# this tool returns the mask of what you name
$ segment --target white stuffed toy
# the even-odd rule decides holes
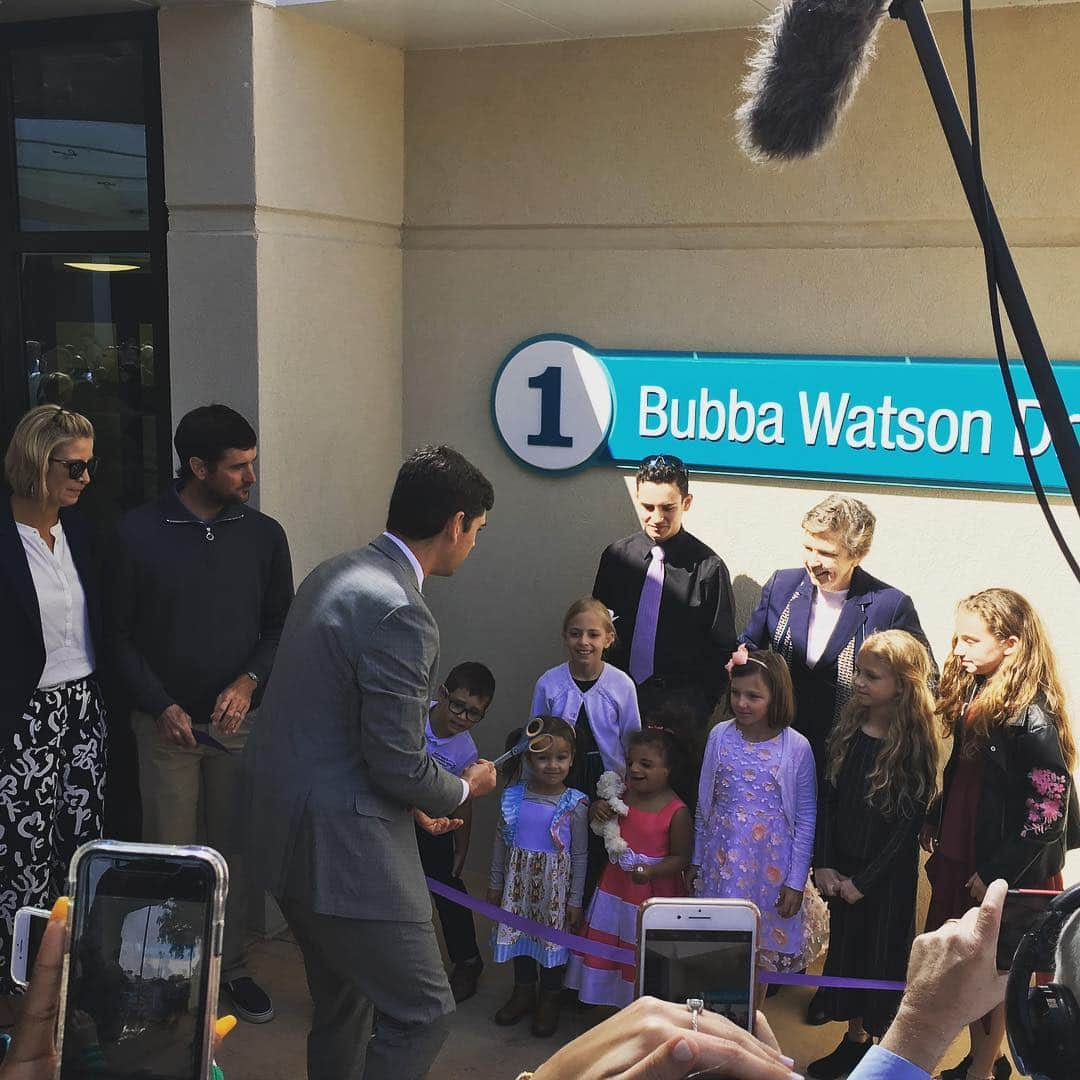
[[[590,825],[591,830],[603,839],[610,862],[617,864],[629,850],[628,843],[622,838],[618,816],[602,823],[594,820]],[[622,777],[615,771],[609,770],[602,773],[597,782],[597,797],[604,799],[617,815],[626,816],[630,809],[620,796],[625,790],[625,784]]]

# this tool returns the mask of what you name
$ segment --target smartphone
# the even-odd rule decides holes
[[[759,917],[758,908],[750,901],[719,899],[654,898],[644,902],[639,911],[637,971],[637,993],[681,1003],[691,998],[702,998],[706,1008],[723,1015],[748,1031],[753,1032],[755,967]]]
[[[70,866],[68,887],[71,900],[63,984],[57,1077],[61,1080],[126,1080],[206,1080],[210,1070],[213,1027],[216,1015],[228,873],[224,858],[211,848],[95,841],[78,849]]]
[[[1050,903],[1060,892],[1053,890],[1010,889],[1007,894],[1002,916],[997,947],[996,965],[1001,972],[1010,970],[1017,949],[1024,935],[1038,924],[1046,913]]]
[[[14,921],[10,970],[12,982],[22,987],[27,986],[50,915],[48,910],[32,907],[22,907],[16,912]]]

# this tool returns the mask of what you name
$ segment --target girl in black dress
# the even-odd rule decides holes
[[[830,905],[830,946],[824,970],[826,975],[903,981],[914,933],[920,828],[935,790],[938,748],[931,683],[932,663],[924,644],[903,630],[888,630],[870,635],[859,650],[853,684],[854,694],[828,738],[824,781],[820,790],[815,859],[815,881]],[[876,1036],[883,1035],[899,1005],[900,993],[830,988],[823,991],[823,1004],[829,1019],[848,1021],[848,1034],[833,1053],[808,1065],[807,1075],[820,1080],[835,1080],[853,1070]]]

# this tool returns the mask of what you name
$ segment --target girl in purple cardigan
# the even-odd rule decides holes
[[[800,971],[805,965],[808,948],[803,898],[813,851],[816,820],[816,774],[813,753],[806,738],[790,727],[795,712],[791,678],[782,656],[768,651],[749,652],[742,645],[729,663],[731,719],[716,725],[708,740],[701,774],[696,820],[693,864],[688,872],[697,896],[752,900],[760,910],[757,966],[767,971]],[[759,1008],[765,987],[758,986]]]

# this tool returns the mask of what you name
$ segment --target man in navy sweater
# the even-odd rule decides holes
[[[144,840],[162,843],[192,843],[202,839],[227,857],[230,875],[221,982],[242,1019],[262,1023],[274,1017],[270,998],[248,975],[244,960],[247,896],[243,859],[244,828],[240,754],[269,674],[293,592],[291,560],[285,533],[277,521],[246,506],[255,479],[256,434],[244,417],[226,406],[215,404],[193,410],[180,421],[174,439],[180,466],[177,482],[157,499],[128,513],[121,521],[112,553],[107,601],[107,636],[116,672],[134,707],[132,718],[138,749]]]

